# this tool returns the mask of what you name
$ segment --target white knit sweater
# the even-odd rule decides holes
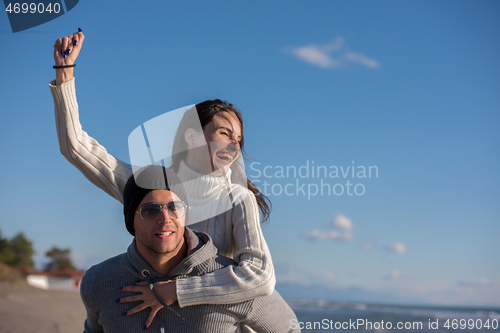
[[[235,299],[241,301],[272,294],[275,284],[274,271],[270,254],[261,230],[258,207],[254,194],[238,185],[231,185],[234,207],[218,215],[190,225],[191,229],[204,232],[210,235],[220,254],[234,259],[239,266],[229,266],[217,271],[200,276],[177,280],[177,292],[178,302],[181,307],[202,304],[220,304],[233,303]],[[132,172],[131,166],[107,153],[106,149],[84,131],[81,126],[75,88],[75,79],[57,86],[53,80],[49,85],[54,99],[56,125],[61,153],[94,184],[119,201],[123,203],[123,189]],[[197,174],[182,162],[178,174],[182,181],[197,180],[186,188],[191,207],[202,207],[196,204],[196,200],[200,200],[225,186],[225,180],[221,177],[216,177]],[[189,213],[202,214],[202,210]]]

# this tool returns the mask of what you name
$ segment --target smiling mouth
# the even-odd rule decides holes
[[[236,157],[224,151],[220,152],[217,152],[216,155],[218,158],[228,163],[232,163],[235,158]]]
[[[174,232],[170,231],[168,232],[158,232],[154,234],[158,236],[162,236],[166,237],[169,236]]]

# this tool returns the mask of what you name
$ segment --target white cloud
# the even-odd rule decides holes
[[[363,65],[371,69],[376,69],[380,67],[378,61],[358,52],[351,51],[349,47],[346,44],[344,38],[338,37],[332,41],[323,45],[317,45],[313,44],[300,47],[292,47],[287,51],[299,59],[307,63],[318,66],[324,69],[330,69],[344,67],[350,63]]]
[[[407,248],[404,243],[398,242],[394,242],[387,245],[387,249],[389,252],[403,254],[407,253]]]
[[[373,59],[371,59],[364,55],[360,53],[352,52],[347,52],[345,55],[346,60],[347,60],[354,63],[358,63],[366,66],[372,69],[376,69],[380,67],[377,61]]]
[[[311,232],[303,234],[302,238],[313,240],[332,240],[343,239],[343,235],[338,231],[335,230],[322,232],[317,230],[312,230]]]
[[[327,231],[312,230],[311,232],[306,233],[302,235],[303,238],[311,240],[336,240],[353,241],[353,236],[352,231],[354,227],[351,220],[345,216],[340,214],[335,217],[333,221],[326,223],[325,226],[329,228],[333,228],[333,230]]]
[[[326,53],[315,45],[310,45],[312,46],[307,46],[298,48],[294,48],[292,51],[298,58],[306,62],[326,69],[339,67],[341,66],[341,62],[337,60],[333,59]]]
[[[344,231],[351,231],[355,228],[351,220],[344,215],[342,214],[338,214],[334,219],[332,222],[326,224],[326,226],[331,227],[337,228]]]

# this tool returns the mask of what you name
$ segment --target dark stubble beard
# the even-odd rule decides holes
[[[184,238],[181,238],[173,250],[164,252],[159,252],[157,251],[153,248],[149,246],[145,246],[148,252],[151,256],[157,257],[161,257],[166,255],[167,254],[173,253],[178,250],[178,249],[181,245],[182,242]]]
[[[139,233],[138,235],[136,232],[136,241],[140,241],[143,246],[147,252],[150,256],[155,258],[162,257],[171,253],[173,253],[178,250],[182,243],[184,239],[184,236],[180,238],[174,249],[170,251],[162,252],[158,252],[158,251],[154,249],[155,248],[148,243],[150,242],[144,242],[140,240],[145,239],[147,239],[147,237],[141,237]]]

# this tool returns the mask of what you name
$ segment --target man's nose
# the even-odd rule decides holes
[[[170,215],[165,207],[161,207],[161,211],[159,216],[157,220],[158,223],[171,223],[172,221],[172,219]]]

